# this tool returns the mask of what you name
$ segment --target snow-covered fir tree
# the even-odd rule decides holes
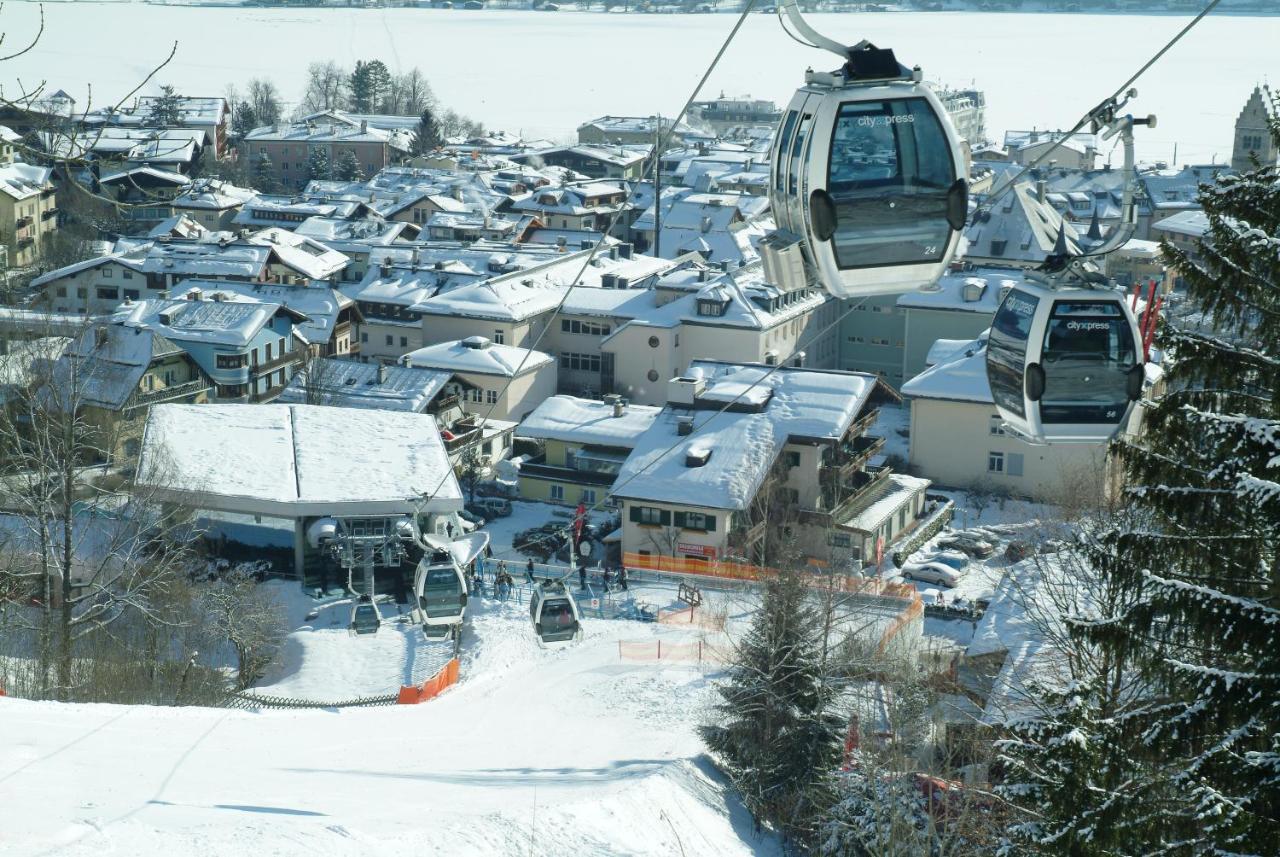
[[[340,181],[355,182],[362,181],[366,178],[357,157],[353,151],[345,150],[335,159],[332,169],[333,178]]]
[[[1274,854],[1280,852],[1280,415],[1274,396],[1280,372],[1280,171],[1269,165],[1241,175],[1226,175],[1200,194],[1209,225],[1196,257],[1165,243],[1165,261],[1181,277],[1198,324],[1165,323],[1157,342],[1166,355],[1166,392],[1146,411],[1143,435],[1115,443],[1128,477],[1125,498],[1133,523],[1104,534],[1089,554],[1123,607],[1105,621],[1082,615],[1069,625],[1075,638],[1136,675],[1135,691],[1086,681],[1048,698],[1050,717],[1020,723],[1006,749],[1012,769],[1008,791],[1034,819],[1015,828],[1014,852],[1062,855],[1163,854],[1212,855]]]
[[[311,147],[308,156],[308,178],[312,180],[325,180],[330,177],[331,167],[327,150],[321,146]]]
[[[785,571],[765,583],[761,605],[719,692],[723,700],[716,706],[716,721],[701,728],[702,735],[756,819],[770,824],[799,843],[812,842],[818,817],[833,801],[833,779],[841,759],[845,720],[834,713],[824,654],[830,628],[823,611],[798,574]]]

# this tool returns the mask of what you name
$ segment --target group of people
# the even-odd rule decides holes
[[[498,560],[493,587],[494,597],[504,601],[514,592],[514,579],[509,572],[506,560]],[[627,571],[624,565],[616,568],[605,568],[600,576],[604,592],[620,589],[624,591],[628,589]],[[486,593],[483,578],[479,569],[473,564],[468,577],[470,594],[482,597]],[[524,574],[524,582],[531,586],[537,585],[534,560],[529,559],[526,564]],[[579,566],[580,588],[585,591],[587,587],[587,566]]]
[[[619,566],[616,570],[608,567],[604,568],[601,574],[601,580],[603,591],[608,592],[619,589],[624,591],[628,589],[627,574],[625,566]],[[587,567],[583,564],[579,569],[580,590],[587,591]]]

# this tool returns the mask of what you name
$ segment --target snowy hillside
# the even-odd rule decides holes
[[[776,844],[754,836],[750,819],[713,774],[694,731],[711,693],[707,676],[696,665],[620,662],[618,640],[690,639],[693,635],[628,621],[588,621],[585,640],[570,649],[543,650],[535,643],[523,605],[488,603],[470,622],[460,684],[429,705],[331,711],[264,712],[52,704],[0,699],[0,787],[6,820],[0,833],[0,854],[365,854],[384,847],[440,854],[676,854],[773,854]],[[356,663],[401,658],[405,642],[394,629],[371,640],[320,628],[286,663],[349,678]],[[299,690],[308,681],[281,674],[270,691]]]

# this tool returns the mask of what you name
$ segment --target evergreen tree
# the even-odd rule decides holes
[[[1211,855],[1275,853],[1280,837],[1280,512],[1280,414],[1274,397],[1280,372],[1280,170],[1268,165],[1242,175],[1225,175],[1200,195],[1210,228],[1199,243],[1199,260],[1167,243],[1162,248],[1167,264],[1182,275],[1197,323],[1164,323],[1157,342],[1170,359],[1165,368],[1166,393],[1146,411],[1146,432],[1137,440],[1116,442],[1129,479],[1125,502],[1137,523],[1108,531],[1092,554],[1094,565],[1124,608],[1108,621],[1076,620],[1070,625],[1074,638],[1131,669],[1138,678],[1129,694],[1085,682],[1059,696],[1055,721],[1039,733],[1024,725],[1010,753],[1013,765],[1047,772],[1042,788],[1024,796],[1041,821],[1021,828],[1021,840],[1033,853],[1078,855],[1143,854]]]
[[[420,120],[415,130],[411,145],[411,153],[415,155],[421,155],[432,151],[444,145],[444,139],[439,126],[430,110],[424,110],[421,115]]]
[[[310,149],[308,157],[308,178],[315,180],[324,180],[329,178],[331,173],[331,166],[326,148],[317,146]]]
[[[353,182],[364,181],[366,177],[354,152],[350,150],[344,150],[336,159],[332,168],[332,174],[333,178],[340,181]]]
[[[354,113],[374,113],[382,110],[390,90],[392,79],[389,70],[380,60],[373,60],[368,62],[358,61],[349,78],[350,108]]]
[[[266,153],[261,153],[254,161],[251,176],[253,188],[262,193],[274,193],[280,188],[275,175],[274,166]]]
[[[825,624],[800,576],[786,570],[765,583],[761,608],[740,644],[726,681],[718,690],[723,700],[716,706],[717,721],[702,728],[702,736],[756,818],[768,822],[802,843],[812,840],[819,814],[831,804],[834,774],[840,762],[845,725],[832,709],[831,692],[824,677]]]
[[[154,127],[165,128],[178,126],[182,123],[181,110],[182,98],[176,94],[174,87],[170,85],[163,85],[161,89],[161,94],[150,101],[149,111],[144,119],[147,125]]]
[[[246,101],[241,101],[232,106],[232,125],[236,136],[241,139],[251,131],[260,126],[258,118],[253,109],[252,104]]]

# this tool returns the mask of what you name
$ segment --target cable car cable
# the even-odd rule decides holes
[[[1076,133],[1092,121],[1100,111],[1119,97],[1188,33],[1194,27],[1214,9],[1220,4],[1221,0],[1211,0],[1206,7],[1187,24],[1108,98],[1101,102],[1081,118],[1074,126],[1051,145],[1051,147],[1027,165],[978,207],[978,212],[987,211],[1024,176],[1035,169],[1060,148]]]
[[[503,398],[562,310],[574,288],[578,288],[585,273],[608,237],[622,211],[620,204],[609,219],[600,237],[591,248],[576,276],[558,302],[541,330],[525,353],[520,362],[482,418],[481,425],[487,424],[498,404]],[[747,0],[741,14],[668,129],[659,139],[654,149],[651,176],[656,172],[662,153],[705,84],[736,36],[755,4],[756,0]],[[450,466],[432,491],[423,498],[433,497],[445,483],[453,471]],[[483,439],[483,429],[479,436],[460,447],[459,452],[463,454],[478,445]],[[655,230],[658,226],[661,201],[655,193]],[[635,182],[627,191],[623,204],[630,199],[639,183]]]

